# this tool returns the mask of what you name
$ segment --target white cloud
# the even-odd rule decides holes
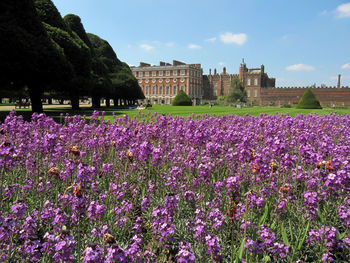
[[[190,49],[200,49],[201,47],[201,46],[194,44],[189,44],[188,47]]]
[[[313,71],[316,69],[313,66],[304,64],[295,64],[293,65],[288,66],[287,65],[286,70],[291,71]]]
[[[219,62],[218,65],[223,66],[226,64],[223,62]]]
[[[140,47],[141,48],[147,51],[149,51],[153,49],[154,49],[154,47],[147,44],[141,44]]]
[[[342,4],[337,7],[336,10],[336,16],[339,18],[343,18],[350,17],[350,2],[348,3]]]
[[[350,64],[348,63],[347,63],[341,66],[343,67],[340,68],[345,69],[350,69]]]
[[[243,45],[247,40],[247,35],[244,33],[234,34],[230,32],[226,32],[226,33],[220,35],[220,40],[224,43],[229,44],[233,43],[239,45]]]
[[[216,37],[211,37],[213,38],[209,38],[204,41],[208,42],[215,42],[216,41]]]

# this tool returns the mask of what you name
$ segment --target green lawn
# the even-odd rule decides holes
[[[221,105],[216,105],[211,108],[207,106],[182,106],[160,105],[154,105],[154,106],[145,110],[129,109],[103,108],[99,109],[99,111],[105,111],[106,119],[112,119],[114,113],[118,118],[125,114],[132,118],[139,113],[147,118],[151,114],[155,113],[176,116],[183,116],[183,117],[201,114],[201,115],[206,114],[219,116],[232,114],[242,116],[246,114],[254,116],[258,116],[262,113],[271,114],[287,114],[294,116],[301,113],[304,114],[312,113],[322,115],[328,114],[334,112],[334,110],[330,108],[326,108],[321,110],[288,108],[270,107],[249,107],[240,109],[233,107]],[[45,114],[52,117],[58,122],[61,120],[60,113],[72,115],[80,114],[81,115],[85,115],[88,119],[94,110],[94,109],[82,107],[81,111],[77,112],[73,112],[69,107],[65,108],[54,108],[45,110]],[[31,115],[31,111],[27,109],[19,109],[16,113],[23,115],[24,119],[29,120]],[[350,114],[350,109],[336,109],[337,114]],[[0,121],[3,121],[6,116],[8,115],[9,111],[0,111]]]

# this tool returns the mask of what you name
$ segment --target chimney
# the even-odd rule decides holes
[[[214,70],[214,75],[218,74],[217,73],[216,67]]]
[[[341,74],[339,74],[338,77],[338,84],[337,88],[340,89],[341,87]]]
[[[209,75],[211,75],[211,69],[209,69]]]
[[[261,65],[261,73],[264,74],[264,65]]]
[[[223,67],[223,73],[225,76],[226,72],[226,67]]]
[[[166,63],[161,61],[160,62],[160,66],[165,66]]]

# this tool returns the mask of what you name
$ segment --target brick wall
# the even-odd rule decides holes
[[[294,104],[298,103],[300,99],[305,92],[306,88],[296,88],[261,88],[260,101],[262,105],[269,105],[272,101],[277,105],[290,104]],[[331,106],[334,104],[338,106],[350,106],[350,87],[344,87],[342,88],[310,88],[320,102],[322,106]]]

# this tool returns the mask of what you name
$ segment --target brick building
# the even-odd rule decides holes
[[[131,67],[132,72],[137,79],[139,84],[142,89],[147,101],[153,104],[171,104],[179,90],[183,90],[194,101],[199,102],[202,98],[203,94],[202,85],[202,77],[203,71],[200,64],[187,64],[179,61],[173,60],[173,64],[162,62],[158,65],[150,65],[150,64],[141,62],[138,67]]]
[[[259,103],[261,96],[261,89],[267,87],[275,87],[275,78],[269,78],[267,74],[264,71],[264,64],[259,68],[252,68],[248,69],[243,59],[240,65],[239,74],[228,74],[224,66],[222,73],[218,74],[215,68],[214,71],[214,75],[211,74],[211,68],[209,71],[209,75],[204,76],[203,79],[205,99],[216,99],[220,96],[226,96],[228,95],[233,78],[239,78],[241,81],[247,92],[248,97],[248,101],[253,102],[253,101]],[[212,92],[211,94],[210,89]]]
[[[338,80],[338,85],[335,87],[284,87],[280,88],[275,86],[275,78],[270,78],[265,71],[264,64],[259,68],[247,68],[243,59],[238,74],[227,74],[225,66],[220,74],[214,68],[214,75],[209,69],[209,75],[203,75],[203,99],[210,100],[216,99],[220,96],[227,96],[230,88],[231,83],[233,78],[239,78],[241,81],[247,92],[248,98],[248,102],[260,105],[274,105],[279,106],[285,104],[297,104],[307,88],[311,89],[312,91],[323,106],[329,106],[333,105],[342,106],[350,106],[350,87],[341,87],[340,82],[340,74]]]

